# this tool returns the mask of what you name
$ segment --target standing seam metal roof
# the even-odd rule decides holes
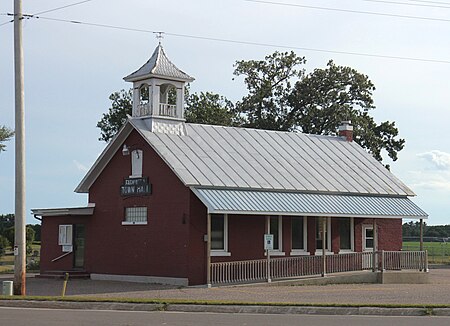
[[[354,142],[348,142],[340,137],[311,135],[306,134],[208,125],[186,124],[187,134],[183,136],[149,132],[143,120],[139,119],[130,119],[130,123],[140,132],[186,186],[243,189],[251,189],[333,193],[393,196],[415,196],[413,192],[367,152]]]

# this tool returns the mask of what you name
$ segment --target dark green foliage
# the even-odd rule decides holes
[[[110,107],[108,113],[103,114],[102,119],[97,123],[97,127],[101,129],[101,136],[99,139],[107,142],[112,139],[115,135],[125,123],[127,120],[127,115],[132,115],[132,91],[131,89],[127,91],[123,90],[111,94],[109,98],[112,102]]]
[[[14,214],[8,214],[4,215],[0,215],[0,236],[4,237],[12,248],[14,245],[14,239],[15,235],[14,228]],[[33,225],[29,224],[26,227],[26,235],[27,251],[32,252],[31,245],[34,241],[40,241],[41,237],[41,224],[37,224]]]
[[[235,125],[239,122],[234,111],[234,104],[223,96],[209,92],[202,92],[198,94],[194,93],[186,97],[186,102],[185,117],[187,122],[192,123],[229,126]]]
[[[429,226],[424,223],[424,228],[423,232],[425,237],[432,237],[445,238],[450,237],[450,225],[445,225]],[[403,237],[420,237],[420,222],[415,222],[411,221],[403,224],[402,229]]]
[[[10,247],[10,243],[7,238],[1,235],[0,236],[0,257],[1,257],[5,254],[6,250],[6,249]]]
[[[5,151],[6,145],[5,145],[2,143],[11,139],[12,136],[13,138],[14,133],[13,131],[5,126],[0,126],[0,152],[3,151]]]
[[[333,61],[329,61],[325,69],[315,69],[312,73],[306,74],[300,67],[306,60],[302,57],[298,57],[292,52],[280,53],[276,52],[261,61],[237,61],[234,75],[243,75],[249,94],[236,104],[237,111],[245,115],[244,126],[266,129],[293,131],[299,131],[312,134],[331,135],[337,135],[340,123],[345,120],[350,120],[354,127],[354,140],[369,151],[377,160],[382,161],[381,151],[385,149],[390,158],[395,161],[398,153],[404,147],[405,139],[397,139],[398,131],[394,122],[387,121],[377,124],[368,112],[375,108],[372,97],[375,87],[368,77],[349,67],[335,65]]]

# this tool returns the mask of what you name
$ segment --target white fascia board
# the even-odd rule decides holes
[[[95,203],[89,203],[88,206],[84,207],[59,208],[36,209],[31,210],[33,215],[36,216],[66,216],[73,215],[88,216],[93,215],[94,209],[95,207]]]
[[[327,213],[293,212],[284,212],[276,211],[278,212],[270,211],[235,211],[219,210],[215,210],[205,204],[207,207],[209,215],[210,214],[249,215],[272,215],[281,216],[279,215],[288,216],[295,216],[318,217],[329,217],[334,218],[345,217],[364,218],[387,219],[396,219],[400,218],[415,219],[428,219],[428,215],[424,216],[404,216],[382,215],[367,215],[345,214],[331,214]],[[201,200],[199,196],[200,201]]]
[[[89,189],[112,158],[117,151],[121,148],[122,144],[132,131],[134,128],[129,119],[109,143],[91,167],[85,176],[79,184],[74,191],[78,193],[88,193]]]

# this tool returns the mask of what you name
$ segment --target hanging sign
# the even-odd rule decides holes
[[[151,184],[149,184],[148,178],[128,178],[124,180],[124,184],[120,186],[120,192],[121,196],[140,196],[147,195],[151,194]]]
[[[264,234],[264,250],[273,250],[273,242],[274,238],[273,234]]]

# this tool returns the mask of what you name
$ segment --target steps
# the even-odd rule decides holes
[[[69,279],[89,279],[90,277],[90,273],[89,273],[84,270],[72,270],[68,271],[64,270],[53,270],[51,271],[46,271],[39,273],[41,274],[36,275],[37,278],[58,279],[64,279],[66,273],[69,273]]]

